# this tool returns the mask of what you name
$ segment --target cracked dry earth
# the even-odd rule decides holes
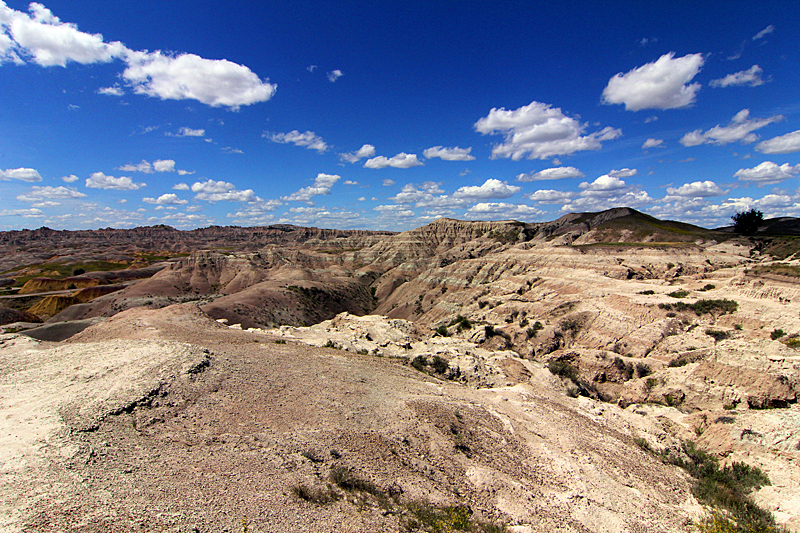
[[[3,443],[0,530],[11,532],[241,531],[244,518],[250,532],[403,532],[403,512],[388,512],[368,498],[347,497],[324,505],[301,500],[292,490],[296,486],[325,487],[331,468],[340,464],[402,501],[423,500],[442,505],[467,504],[478,518],[507,524],[513,532],[682,532],[702,513],[682,472],[651,457],[632,443],[632,428],[622,409],[564,396],[551,374],[531,362],[531,380],[513,387],[481,389],[434,379],[397,360],[289,343],[281,345],[267,335],[222,327],[191,305],[178,305],[155,311],[136,309],[124,312],[62,343],[42,343],[14,335],[3,336],[0,348],[0,427]]]

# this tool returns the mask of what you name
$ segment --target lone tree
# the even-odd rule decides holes
[[[755,209],[751,209],[748,211],[738,212],[731,217],[734,223],[733,229],[735,233],[746,235],[751,235],[757,232],[759,226],[763,221],[763,213]]]

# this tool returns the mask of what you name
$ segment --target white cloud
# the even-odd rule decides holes
[[[414,212],[406,207],[399,205],[380,205],[373,208],[373,210],[378,212],[387,214],[393,217],[399,217],[406,218],[415,216]]]
[[[646,150],[652,148],[658,147],[662,147],[664,146],[664,142],[662,139],[648,138],[642,146],[642,149]]]
[[[637,208],[654,203],[654,199],[650,197],[646,191],[635,190],[627,188],[607,196],[593,196],[585,195],[586,191],[582,192],[580,197],[573,199],[560,208],[562,212],[576,212],[599,211],[617,207],[628,207]]]
[[[313,132],[309,130],[301,134],[297,129],[287,133],[276,133],[264,132],[261,136],[277,143],[289,143],[315,150],[321,153],[325,152],[328,148],[324,140]]]
[[[309,201],[313,196],[330,194],[332,186],[340,179],[340,175],[332,175],[321,173],[319,173],[312,186],[302,188],[289,196],[281,197],[282,200],[287,201]]]
[[[195,173],[197,171],[190,171],[179,169],[178,171],[177,169],[177,173],[182,176],[187,175],[191,175]]]
[[[619,73],[611,78],[603,93],[603,104],[624,104],[627,111],[638,111],[644,109],[671,109],[688,107],[695,102],[696,94],[702,86],[698,83],[688,84],[700,71],[704,63],[702,54],[691,54],[678,58],[674,58],[674,52],[662,56],[654,62],[636,68],[624,74]]]
[[[602,146],[601,141],[614,139],[622,135],[620,130],[608,127],[588,135],[583,135],[586,125],[563,114],[560,108],[552,108],[550,105],[535,101],[530,104],[514,110],[492,108],[488,115],[477,121],[474,126],[477,131],[483,134],[503,134],[505,143],[493,146],[492,158],[509,158],[520,161],[527,153],[529,159],[546,159],[554,156],[567,155],[584,150],[599,150]]]
[[[153,204],[162,205],[183,205],[188,203],[188,200],[180,199],[176,194],[172,193],[167,193],[162,195],[157,198],[150,198],[146,197],[142,199],[144,202]]]
[[[762,30],[752,37],[752,40],[758,40],[773,32],[775,28],[774,25],[768,25],[767,27]]]
[[[370,144],[364,144],[358,151],[354,152],[347,153],[343,153],[339,154],[341,160],[350,163],[354,163],[364,158],[368,158],[374,156],[376,152],[374,146]]]
[[[763,141],[756,145],[756,150],[763,153],[770,154],[786,154],[800,151],[800,130],[798,130],[787,134]]]
[[[599,177],[593,182],[582,182],[578,187],[584,191],[580,194],[584,196],[607,197],[613,196],[622,190],[627,188],[626,183],[617,177],[607,174]]]
[[[229,147],[224,147],[223,146],[222,151],[227,154],[242,154],[244,153],[241,149]]]
[[[28,202],[38,202],[47,199],[73,199],[86,197],[87,195],[76,190],[77,189],[61,186],[56,187],[50,186],[33,186],[29,194],[16,196],[17,200]]]
[[[15,47],[19,57],[29,59],[42,66],[65,66],[69,61],[83,64],[104,63],[123,56],[127,49],[119,42],[105,43],[101,34],[90,34],[79,31],[76,25],[62,22],[48,9],[41,4],[33,2],[29,6],[30,15],[7,8],[4,3],[0,7],[3,11],[3,24],[7,26],[9,34],[15,43],[6,43],[7,47]]]
[[[447,161],[470,161],[476,158],[470,154],[472,148],[461,148],[457,147],[449,148],[445,148],[441,146],[435,146],[424,150],[423,154],[425,158],[440,158]]]
[[[763,184],[774,184],[797,176],[800,172],[800,164],[792,166],[787,163],[780,165],[770,161],[765,161],[753,168],[747,169],[740,169],[733,175],[741,181],[751,181]]]
[[[727,193],[712,181],[694,182],[685,184],[678,188],[668,187],[666,192],[670,196],[674,196],[682,198],[701,198],[719,196]],[[667,201],[675,201],[668,198]]]
[[[8,169],[0,171],[0,181],[5,181],[13,179],[29,182],[39,182],[43,179],[37,170],[29,168],[18,168],[16,169]]]
[[[391,186],[395,184],[395,181],[390,179],[385,179],[383,180],[382,181],[382,186]]]
[[[284,203],[278,200],[260,200],[248,204],[242,209],[236,212],[227,214],[226,218],[232,218],[234,223],[242,223],[251,225],[256,224],[264,224],[273,222],[274,218],[273,212]]]
[[[753,87],[761,85],[766,82],[761,78],[763,71],[758,65],[753,65],[750,69],[730,74],[722,78],[713,80],[708,84],[712,87],[724,87],[746,85]]]
[[[533,193],[526,195],[530,200],[543,204],[561,204],[576,197],[576,193],[567,191],[549,190],[538,190]]]
[[[149,52],[138,52],[130,51],[124,56],[128,66],[121,75],[133,88],[134,92],[167,100],[193,99],[214,107],[224,106],[235,109],[243,105],[248,105],[269,100],[275,93],[277,85],[263,81],[247,67],[225,60],[209,60],[193,54],[182,54],[175,56],[164,55],[161,51]]]
[[[195,199],[211,202],[225,201],[250,202],[259,200],[252,189],[243,190],[238,190],[232,183],[208,179],[206,182],[196,182],[191,186],[191,190],[196,193]]]
[[[68,175],[70,176],[65,176],[61,178],[62,180],[63,181],[67,183],[71,183],[75,182],[79,180],[79,177],[75,175]]]
[[[687,147],[708,144],[723,145],[738,141],[744,144],[755,142],[759,137],[753,131],[784,119],[783,115],[777,115],[763,119],[749,119],[749,109],[744,109],[735,115],[728,126],[716,126],[704,132],[697,130],[685,134],[680,140],[681,144]]]
[[[97,90],[98,94],[113,96],[124,96],[124,91],[120,87],[114,86],[109,87],[104,87]]]
[[[365,168],[379,169],[388,167],[401,168],[409,168],[423,165],[423,163],[419,161],[416,154],[407,154],[402,152],[390,158],[383,156],[375,157],[367,160],[364,165]]]
[[[206,130],[204,129],[194,129],[187,127],[180,127],[177,133],[174,134],[169,132],[165,132],[165,136],[178,137],[204,137]]]
[[[153,169],[157,172],[175,172],[175,160],[157,160],[153,162]]]
[[[351,186],[358,185],[358,181],[348,180],[343,182],[344,185]]]
[[[331,83],[335,82],[341,77],[344,75],[342,71],[338,69],[337,69],[327,73],[327,77],[328,79]]]
[[[480,202],[466,210],[467,215],[474,216],[484,217],[488,216],[493,218],[514,219],[512,218],[537,216],[543,214],[542,210],[523,204],[512,204],[501,202]]]
[[[405,184],[398,195],[388,198],[396,203],[409,204],[430,199],[436,194],[440,194],[444,192],[440,187],[440,183],[428,181],[417,186],[410,184]]]
[[[142,160],[140,163],[135,165],[131,164],[122,165],[117,169],[126,172],[130,172],[153,173],[153,168],[151,164],[145,160]]]
[[[29,209],[4,210],[0,210],[0,216],[20,216],[26,218],[39,218],[44,216],[43,212],[39,209],[35,208]]]
[[[465,186],[458,189],[453,193],[453,198],[478,199],[501,199],[510,197],[520,191],[521,187],[510,185],[506,182],[502,182],[496,179],[487,179],[482,186]]]
[[[136,190],[147,185],[143,183],[134,183],[132,179],[124,176],[117,178],[106,175],[101,172],[94,172],[85,182],[86,187],[91,188],[121,190]]]
[[[565,179],[583,177],[585,176],[581,171],[574,167],[568,166],[566,167],[562,166],[558,167],[548,168],[535,173],[523,173],[518,175],[516,180],[523,182],[539,181]]]
[[[44,208],[57,207],[63,205],[59,202],[56,202],[51,200],[47,200],[47,201],[38,202],[31,205],[33,206],[30,207],[37,208]]]
[[[186,191],[190,190],[190,187],[185,183],[177,183],[179,184],[175,184],[172,188],[174,190],[179,190]]]
[[[638,174],[638,170],[636,169],[625,168],[618,170],[613,170],[609,171],[608,175],[614,177],[622,178],[634,176]]]

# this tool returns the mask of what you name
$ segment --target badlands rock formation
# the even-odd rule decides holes
[[[260,227],[250,239],[242,228],[209,228],[191,236],[203,249],[159,265],[148,279],[127,280],[114,291],[70,306],[48,320],[50,326],[89,328],[58,345],[6,338],[7,360],[31,361],[5,370],[5,384],[34,383],[19,370],[57,360],[49,350],[92,352],[97,343],[143,343],[143,350],[210,355],[193,373],[172,372],[135,401],[104,399],[92,424],[67,415],[70,394],[37,403],[61,426],[42,430],[27,453],[51,466],[47,473],[12,462],[14,475],[28,480],[29,495],[39,493],[53,524],[15,499],[13,526],[45,531],[63,529],[70,513],[86,515],[78,530],[130,529],[235,530],[246,515],[255,531],[309,530],[396,531],[409,521],[409,507],[386,507],[363,495],[320,506],[297,496],[297,486],[317,495],[345,494],[328,477],[345,466],[400,503],[422,499],[442,506],[468,505],[476,518],[509,524],[511,531],[683,531],[702,514],[683,472],[640,449],[675,450],[691,439],[724,461],[742,461],[765,470],[773,483],[757,491],[754,499],[791,530],[800,531],[800,351],[800,263],[796,238],[777,235],[795,220],[769,223],[770,233],[750,239],[648,217],[627,208],[598,213],[569,215],[550,223],[439,221],[401,235]],[[51,391],[73,381],[106,379],[115,369],[143,363],[120,361],[84,375],[78,366],[48,373]],[[14,262],[29,254],[19,243],[54,239],[50,229],[0,238],[16,247]],[[153,250],[183,250],[190,238],[163,228],[144,228],[163,239]],[[131,258],[124,233],[113,234],[114,254]],[[236,249],[219,247],[218,235],[232,236]],[[51,431],[70,437],[49,449]],[[81,479],[91,480],[89,493],[77,490]],[[187,343],[184,349],[152,342]]]

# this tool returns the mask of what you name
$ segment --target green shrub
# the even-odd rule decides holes
[[[449,333],[446,325],[443,324],[436,328],[436,333],[443,337],[445,337],[449,336]]]
[[[703,292],[715,289],[716,288],[715,285],[711,284],[707,284],[703,286],[699,291]]]
[[[286,340],[282,339],[278,339],[273,342],[276,344],[286,344]]]
[[[730,332],[719,330],[707,329],[704,334],[711,336],[717,342],[726,339],[730,337]]]
[[[538,331],[539,331],[545,328],[544,327],[539,321],[535,321],[533,325],[526,330],[526,334],[528,338],[529,339],[533,338],[537,336]]]
[[[496,335],[497,333],[495,330],[493,325],[486,325],[484,328],[484,332],[487,339],[492,337]]]
[[[668,296],[679,299],[687,297],[690,293],[689,291],[683,290],[678,290],[667,294]]]
[[[650,375],[652,372],[651,368],[646,363],[638,362],[635,366],[637,376],[641,378]]]
[[[771,338],[772,340],[776,340],[784,336],[785,334],[784,330],[780,329],[774,329],[771,334]]]
[[[576,381],[578,377],[578,370],[568,362],[564,361],[554,360],[548,363],[548,370],[553,374],[563,378],[567,378],[573,381]]]
[[[688,304],[684,302],[670,303],[661,303],[657,306],[662,310],[683,312],[690,311],[694,311],[696,315],[700,316],[707,313],[712,314],[717,313],[726,314],[735,312],[738,308],[738,302],[727,299],[702,299],[692,304]]]
[[[643,295],[654,295],[656,291],[652,290],[645,290],[643,291],[638,292],[638,294]]]

